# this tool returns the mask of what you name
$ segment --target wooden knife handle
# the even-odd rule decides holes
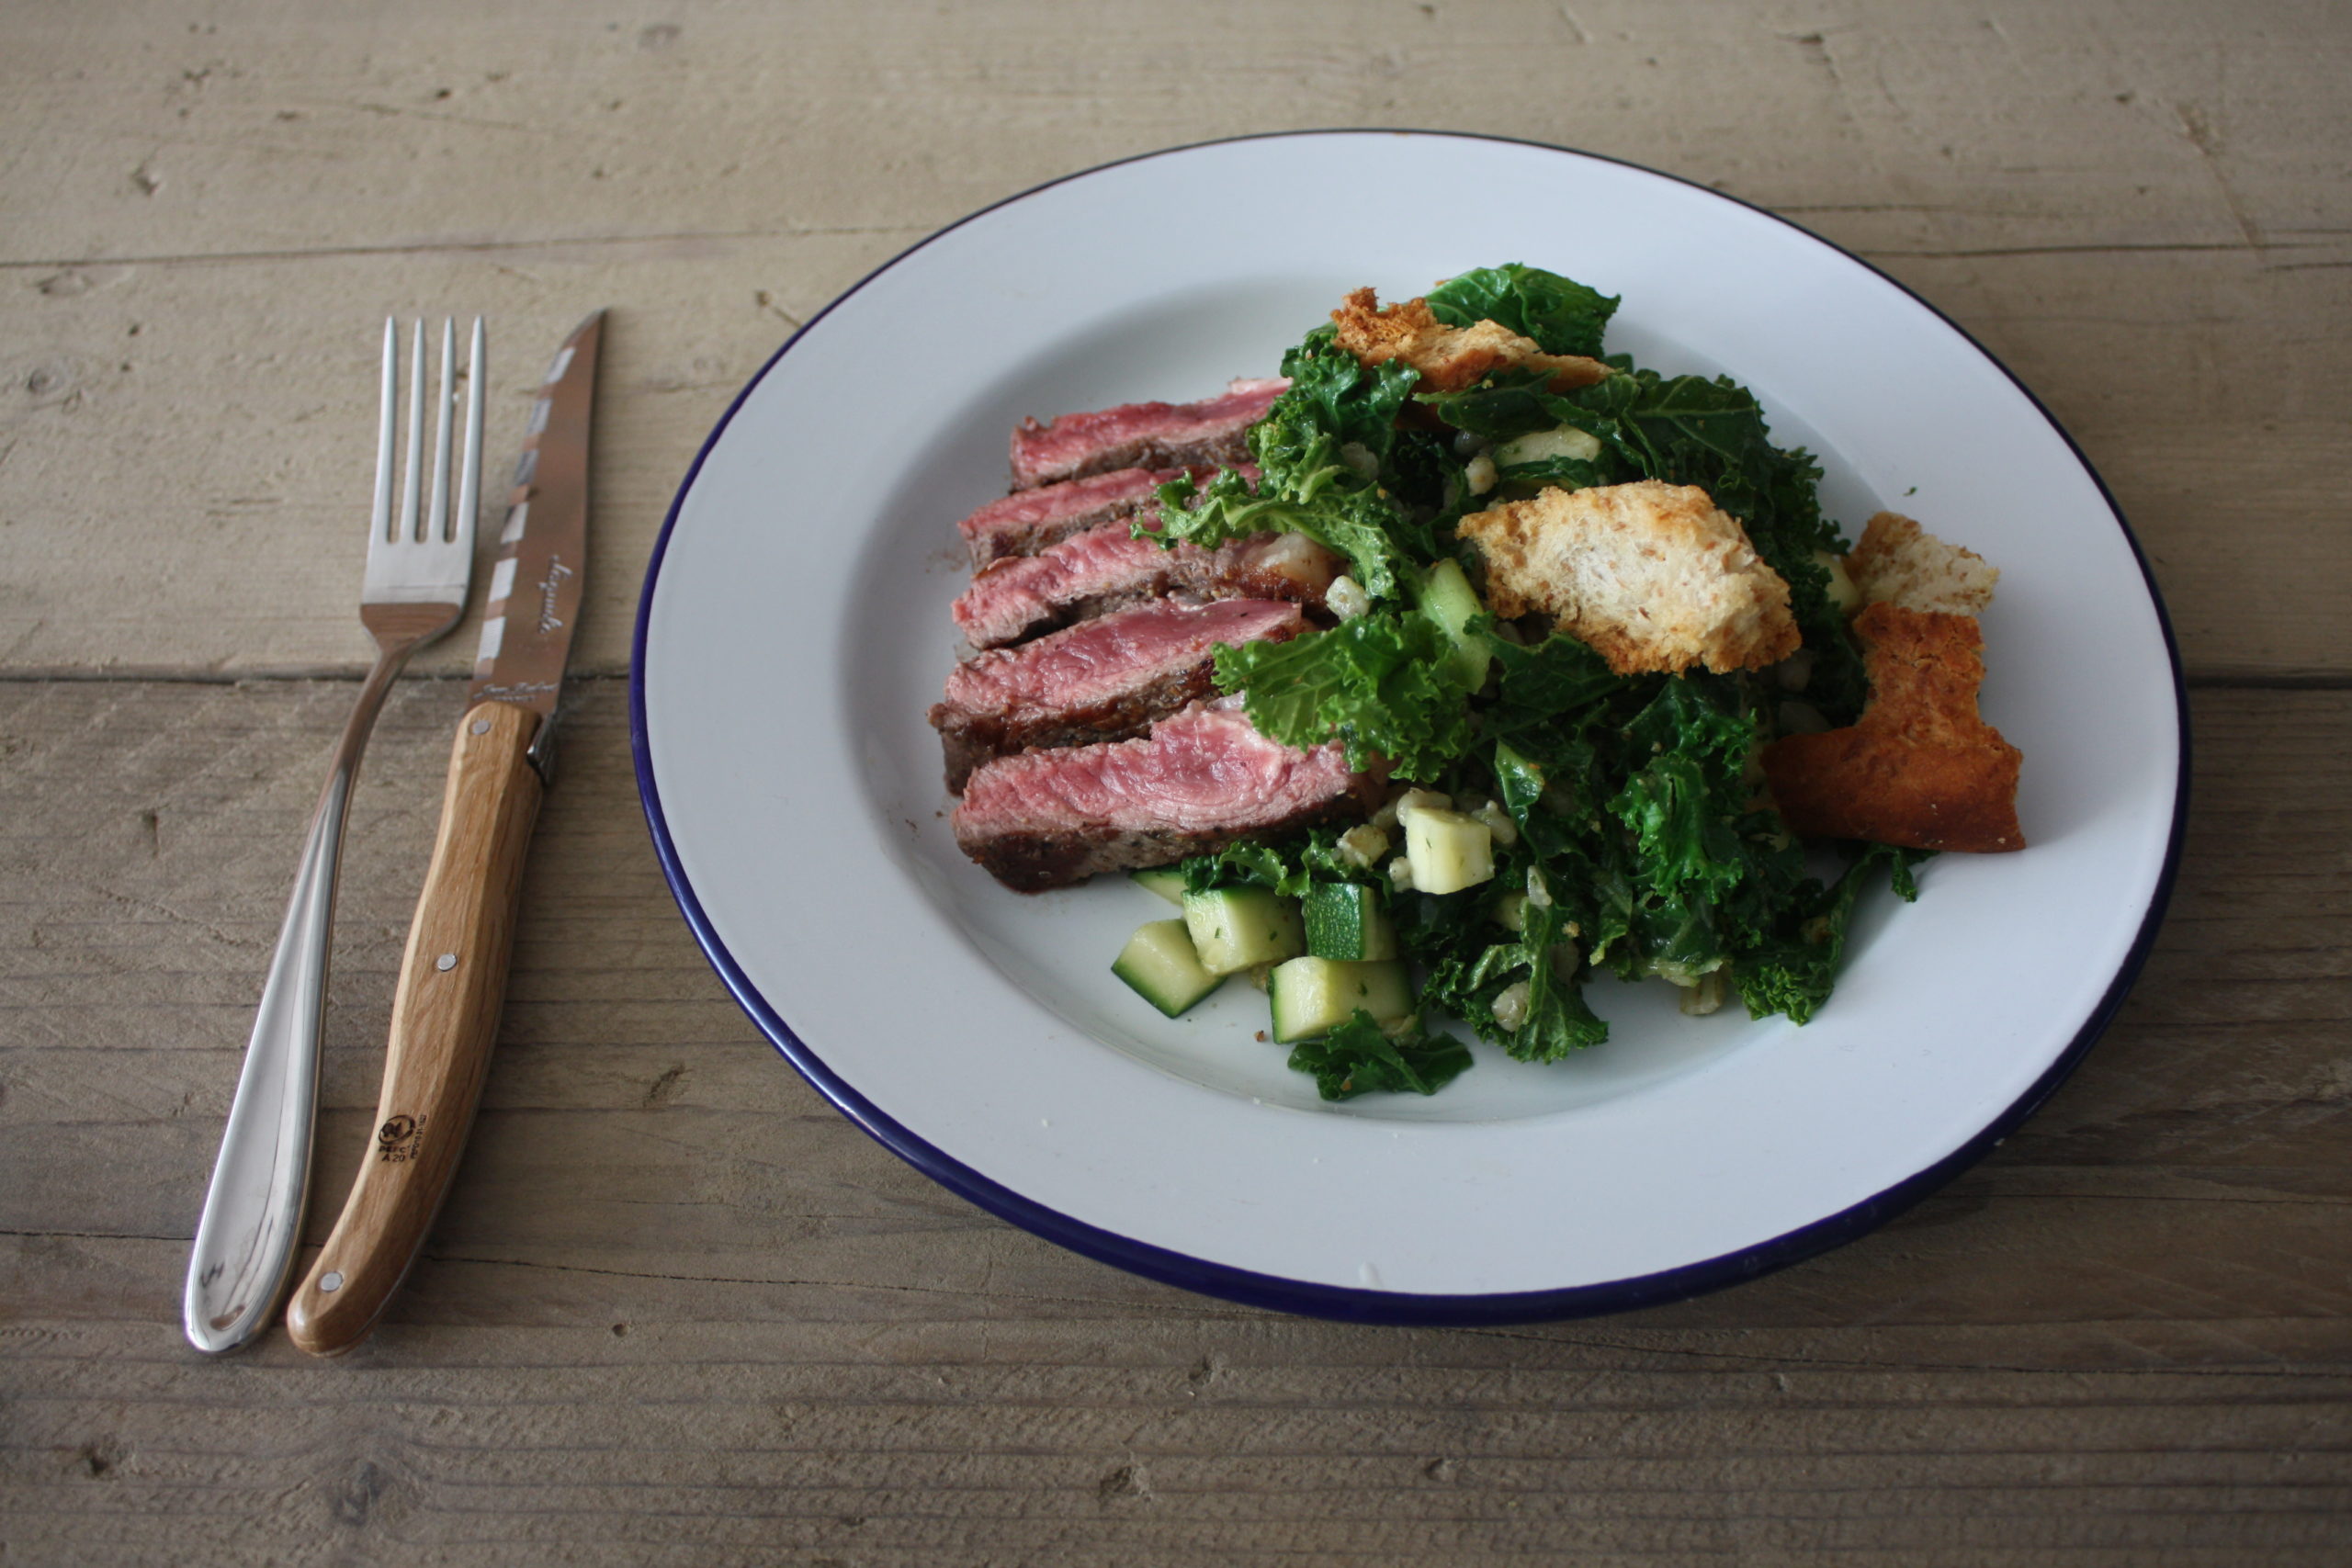
[[[288,1304],[287,1324],[293,1343],[314,1355],[341,1355],[366,1337],[416,1256],[451,1183],[477,1105],[500,1020],[525,857],[544,785],[525,756],[540,720],[528,709],[493,701],[474,705],[458,725],[435,846],[409,936],[390,1019],[389,1049],[374,1134],[343,1212],[319,1257]]]

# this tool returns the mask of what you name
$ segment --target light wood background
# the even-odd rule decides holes
[[[1581,1563],[2341,1564],[2352,1551],[2352,17],[2341,4],[1577,0],[1566,4],[709,4],[3,2],[0,25],[0,1563]],[[1740,1290],[1634,1314],[1483,1332],[1354,1328],[1268,1315],[1159,1288],[1062,1253],[949,1197],[867,1142],[779,1064],[705,966],[654,868],[627,763],[626,639],[639,573],[673,489],[725,402],[800,320],[897,250],[975,207],[1109,157],[1247,130],[1351,124],[1475,130],[1589,148],[1690,176],[1789,216],[1881,265],[1958,320],[2040,393],[2109,481],[2155,564],[2190,671],[2199,749],[2187,864],[2156,955],[2108,1038],[2049,1107],[1991,1157],[1894,1225]],[[205,1361],[177,1334],[180,1276],[302,825],[368,650],[356,623],[378,324],[387,311],[487,311],[507,346],[545,344],[595,305],[612,305],[579,699],[529,871],[511,998],[475,1140],[426,1258],[367,1348],[317,1364],[283,1341]],[[331,997],[315,1242],[367,1135],[400,946],[430,839],[470,624],[423,660],[390,705],[356,803]],[[498,360],[491,446],[515,443],[536,351]]]

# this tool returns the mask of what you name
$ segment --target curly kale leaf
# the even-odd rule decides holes
[[[1466,893],[1422,899],[1410,922],[1399,921],[1400,940],[1430,967],[1421,1003],[1448,1011],[1516,1059],[1548,1063],[1607,1040],[1608,1029],[1584,1000],[1568,905],[1558,902],[1524,905],[1521,928],[1515,935],[1492,923],[1491,897]],[[1509,1022],[1498,1016],[1497,1004],[1506,992],[1523,987],[1522,999]],[[1525,885],[1524,862],[1520,862],[1517,882]]]
[[[1416,399],[1452,426],[1498,441],[1533,432],[1574,425],[1600,440],[1602,455],[1592,460],[1557,458],[1505,468],[1501,477],[1513,494],[1542,484],[1573,488],[1650,479],[1704,489],[1716,505],[1739,521],[1758,553],[1790,586],[1792,612],[1816,661],[1805,697],[1834,724],[1850,723],[1867,696],[1867,677],[1845,618],[1828,596],[1829,576],[1815,552],[1844,553],[1845,540],[1820,511],[1815,489],[1822,472],[1809,453],[1775,447],[1762,409],[1750,390],[1724,378],[1663,377],[1618,355],[1609,361],[1618,373],[1593,386],[1561,394],[1547,390],[1539,373],[1503,373],[1475,388]]]
[[[1494,698],[1485,716],[1488,732],[1501,738],[1527,735],[1531,748],[1544,746],[1565,733],[1573,734],[1608,705],[1646,691],[1656,682],[1614,674],[1598,651],[1571,637],[1555,635],[1531,646],[1514,642],[1496,633],[1491,618],[1472,626],[1487,642],[1500,673]]]
[[[1281,372],[1293,383],[1269,412],[1269,417],[1324,433],[1340,445],[1355,444],[1379,461],[1385,461],[1396,432],[1396,421],[1419,376],[1409,365],[1394,359],[1368,368],[1332,344],[1333,329],[1327,325],[1310,333],[1306,341],[1284,355]],[[1283,460],[1279,451],[1273,458],[1278,468]]]
[[[1301,1043],[1293,1049],[1287,1066],[1315,1077],[1321,1099],[1342,1101],[1370,1092],[1434,1093],[1473,1064],[1468,1048],[1451,1035],[1427,1033],[1417,1021],[1396,1037],[1389,1036],[1364,1010],[1359,1010],[1322,1039]]]
[[[1820,513],[1816,489],[1822,472],[1809,452],[1775,447],[1759,404],[1748,389],[1724,378],[1663,377],[1625,364],[1623,374],[1556,399],[1563,411],[1572,406],[1584,417],[1563,419],[1591,431],[1631,476],[1700,487],[1724,512],[1739,520],[1758,555],[1791,587],[1791,609],[1817,663],[1806,697],[1835,724],[1851,723],[1867,694],[1867,679],[1844,617],[1828,597],[1828,570],[1814,558],[1818,550],[1842,555],[1846,545],[1837,526]]]
[[[1606,326],[1621,300],[1556,274],[1517,263],[1463,273],[1430,291],[1426,298],[1430,311],[1449,326],[1467,327],[1481,320],[1493,321],[1556,355],[1600,355]]]
[[[1250,721],[1261,733],[1285,745],[1306,748],[1335,739],[1345,745],[1351,768],[1369,767],[1375,756],[1387,758],[1401,778],[1432,779],[1469,747],[1475,733],[1445,634],[1427,616],[1376,608],[1327,631],[1306,633],[1288,641],[1218,647],[1214,659],[1218,683],[1227,691],[1242,693]]]
[[[1159,489],[1159,513],[1139,513],[1132,529],[1137,536],[1156,537],[1164,547],[1189,542],[1205,549],[1261,533],[1295,531],[1345,557],[1351,576],[1374,600],[1397,600],[1413,568],[1403,541],[1411,542],[1416,531],[1396,501],[1344,455],[1340,436],[1317,423],[1311,400],[1284,407],[1296,389],[1284,394],[1250,434],[1261,475],[1255,488],[1238,471],[1227,468],[1202,488],[1187,474]]]
[[[1229,844],[1216,852],[1186,859],[1178,865],[1189,892],[1203,892],[1222,886],[1243,885],[1262,886],[1286,897],[1303,897],[1316,881],[1344,882],[1363,880],[1366,872],[1361,863],[1341,853],[1336,846],[1342,828],[1328,827],[1276,843],[1243,842]]]
[[[1800,886],[1776,931],[1737,957],[1731,974],[1750,1017],[1758,1019],[1783,1012],[1796,1024],[1806,1024],[1830,995],[1860,893],[1885,874],[1897,896],[1908,903],[1918,896],[1911,868],[1928,856],[1927,852],[1872,843],[1861,852],[1830,887],[1808,877]]]

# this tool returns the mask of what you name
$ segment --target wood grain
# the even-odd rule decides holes
[[[1778,210],[1890,270],[2007,362],[2081,443],[2144,538],[2199,675],[2344,676],[2352,581],[2335,477],[2352,460],[2352,386],[2339,370],[2352,320],[2352,189],[2339,165],[2352,134],[2352,33],[2311,5],[2098,4],[2080,6],[1860,5],[1836,14],[1734,3],[1206,6],[1170,17],[1145,6],[1023,3],[1017,26],[989,6],[884,6],[707,5],[642,24],[438,3],[321,18],[228,3],[199,22],[153,0],[99,7],[14,6],[0,99],[0,536],[12,544],[0,609],[0,670],[348,673],[366,651],[349,629],[371,465],[373,355],[383,312],[485,311],[493,324],[491,446],[511,452],[546,348],[588,309],[611,303],[582,668],[621,670],[640,568],[677,484],[727,403],[793,328],[876,264],[976,208],[1102,160],[1245,130],[1398,123],[1527,137],[1635,159]],[[456,673],[473,645],[469,626],[419,669]]]
[[[374,1118],[375,1144],[365,1151],[339,1219],[285,1307],[287,1335],[299,1348],[319,1356],[345,1354],[368,1334],[413,1264],[443,1203],[470,1129],[500,1023],[524,867],[542,795],[541,780],[526,756],[541,725],[537,712],[492,700],[475,705],[458,720],[434,849],[407,940],[391,1010],[383,1083]]]
[[[1135,0],[685,0],[633,13],[517,3],[0,5],[0,1563],[1502,1564],[2332,1565],[2352,1540],[2352,543],[2339,494],[2351,455],[2351,27],[2324,0],[1611,0],[1144,5]],[[974,208],[1105,159],[1252,130],[1400,124],[1524,137],[1625,157],[1758,203],[1862,254],[1948,314],[2019,374],[2096,463],[2153,559],[2198,691],[2190,841],[2173,909],[2143,977],[2083,1070],[1986,1161],[1883,1231],[1742,1288],[1634,1314],[1480,1332],[1363,1329],[1255,1314],[1109,1271],[992,1221],[891,1159],[785,1069],[718,984],[669,902],[634,799],[621,677],[645,555],[702,436],[784,337],[873,266]],[[174,1329],[178,1281],[303,823],[368,650],[356,605],[382,314],[488,312],[492,447],[512,452],[547,348],[590,308],[608,304],[579,698],[526,876],[500,1041],[452,1203],[377,1336],[330,1365],[273,1336],[247,1355],[203,1362]],[[395,690],[353,806],[327,1029],[314,1246],[370,1140],[395,975],[429,851],[459,681],[422,678]],[[1166,243],[1246,245],[1256,213],[1171,215]],[[416,669],[462,672],[480,609]],[[1385,193],[1307,193],[1390,222]]]
[[[2301,690],[2201,693],[2190,849],[2172,916],[2142,983],[2086,1067],[2006,1147],[1899,1222],[1846,1248],[1731,1292],[1610,1319],[1481,1331],[1371,1330],[1273,1316],[1176,1292],[1087,1262],[996,1223],[904,1168],[821,1104],[751,1031],[671,917],[633,802],[620,682],[583,686],[527,873],[503,1030],[452,1204],[375,1338],[328,1368],[275,1338],[230,1363],[199,1363],[173,1331],[174,1295],[308,784],[348,696],[342,682],[0,684],[0,739],[18,828],[0,842],[0,1533],[42,1562],[80,1542],[133,1562],[222,1562],[268,1552],[493,1562],[560,1552],[584,1562],[772,1561],[764,1553],[873,1563],[1496,1561],[1576,1551],[1598,1562],[2326,1562],[2352,1525],[2352,1056],[2351,694]],[[383,1017],[458,685],[409,682],[387,712],[357,799],[329,1036],[321,1171],[350,1169],[371,1135]],[[23,826],[71,813],[88,829],[71,876]]]

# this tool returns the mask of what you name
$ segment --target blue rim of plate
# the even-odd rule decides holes
[[[2172,623],[2144,552],[2106,483],[2075,439],[2017,375],[1935,305],[1867,260],[1761,207],[1631,161],[1524,139],[1394,128],[1329,128],[1213,139],[1114,160],[1030,186],[948,224],[876,267],[797,329],[744,386],[705,441],[680,485],[648,561],[632,640],[629,694],[630,749],[639,794],[662,874],[698,943],[734,998],[790,1065],[854,1123],[928,1178],[1002,1219],[1076,1253],[1152,1280],[1242,1304],[1332,1320],[1406,1325],[1485,1325],[1605,1314],[1680,1300],[1762,1276],[1860,1237],[1924,1199],[2001,1143],[2069,1077],[2110,1021],[2146,962],[2174,888],[2184,839],[2190,786],[2190,734],[2187,689]],[[2162,867],[2138,932],[2107,990],[2067,1047],[2022,1096],[1957,1150],[1868,1200],[1763,1243],[1656,1273],[1555,1290],[1473,1294],[1411,1293],[1303,1282],[1204,1260],[1085,1224],[1025,1197],[947,1155],[880,1111],[801,1041],[727,950],[685,875],[662,807],[650,754],[643,672],[651,610],[669,539],[705,462],[750,395],[816,323],[882,274],[956,229],[1043,190],[1113,168],[1216,145],[1331,135],[1410,135],[1522,146],[1606,162],[1698,189],[1793,230],[1901,290],[2002,371],[2068,448],[2105,501],[2137,563],[2164,641],[2172,679],[2179,750],[2175,808]]]

